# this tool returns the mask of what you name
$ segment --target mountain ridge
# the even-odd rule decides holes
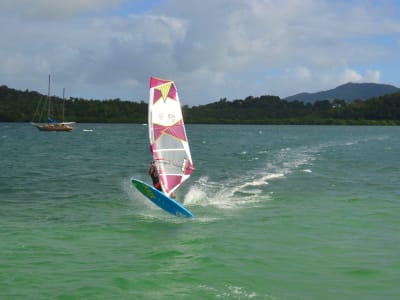
[[[354,83],[350,82],[345,84],[337,86],[337,87],[329,90],[312,93],[305,93],[307,92],[300,93],[284,98],[285,100],[290,101],[294,101],[296,100],[304,102],[314,102],[322,100],[332,100],[339,99],[349,101],[353,101],[359,99],[364,100],[389,94],[394,93],[400,91],[400,88],[392,85],[387,84],[371,83]]]

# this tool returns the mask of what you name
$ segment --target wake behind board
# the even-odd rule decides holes
[[[182,216],[190,218],[193,216],[191,212],[182,205],[162,192],[156,189],[150,185],[139,180],[131,178],[131,180],[133,185],[146,197],[155,204],[164,210],[175,216]]]

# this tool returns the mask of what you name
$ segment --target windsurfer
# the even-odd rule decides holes
[[[151,177],[153,182],[153,186],[160,191],[163,191],[159,180],[159,176],[155,163],[155,161],[152,161],[148,172]],[[169,196],[174,199],[176,199],[174,192],[171,192],[171,193]]]
[[[159,176],[155,163],[155,161],[152,161],[148,172],[152,179],[153,185],[155,188],[161,191],[162,191],[161,185],[159,180]]]

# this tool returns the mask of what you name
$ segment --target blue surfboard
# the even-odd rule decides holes
[[[156,189],[152,186],[146,183],[136,179],[132,178],[131,180],[133,185],[147,198],[155,204],[164,210],[173,215],[178,216],[182,216],[190,218],[193,216],[191,212],[178,202],[168,196],[162,192]]]

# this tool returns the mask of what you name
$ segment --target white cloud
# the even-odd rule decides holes
[[[364,75],[364,80],[367,82],[372,82],[376,83],[380,82],[380,80],[381,72],[378,70],[367,70],[365,76]]]
[[[350,2],[299,0],[277,1],[255,0],[215,0],[194,1],[166,0],[160,1],[144,14],[126,13],[112,16],[113,9],[129,2],[121,0],[79,0],[66,1],[42,0],[36,1],[6,0],[0,2],[0,25],[2,29],[2,40],[0,70],[1,83],[17,88],[38,90],[46,85],[46,74],[52,73],[59,83],[70,87],[76,97],[94,98],[147,99],[148,78],[152,75],[176,80],[180,91],[189,100],[185,104],[207,103],[225,97],[232,99],[243,98],[250,95],[275,94],[283,97],[303,91],[315,91],[327,89],[349,81],[388,82],[396,83],[398,78],[390,79],[388,75],[396,76],[399,65],[398,54],[400,50],[399,38],[400,32],[399,9],[394,1],[378,5],[373,2]]]
[[[346,68],[343,73],[341,81],[345,83],[350,82],[358,82],[362,81],[363,78],[361,74],[360,74],[354,70],[348,69]]]
[[[300,67],[296,69],[296,76],[301,80],[309,80],[312,76],[311,72],[308,68],[304,67]]]
[[[342,83],[353,82],[372,82],[376,83],[380,82],[380,71],[378,70],[366,70],[364,74],[361,74],[357,71],[346,68],[343,72],[340,80]]]

